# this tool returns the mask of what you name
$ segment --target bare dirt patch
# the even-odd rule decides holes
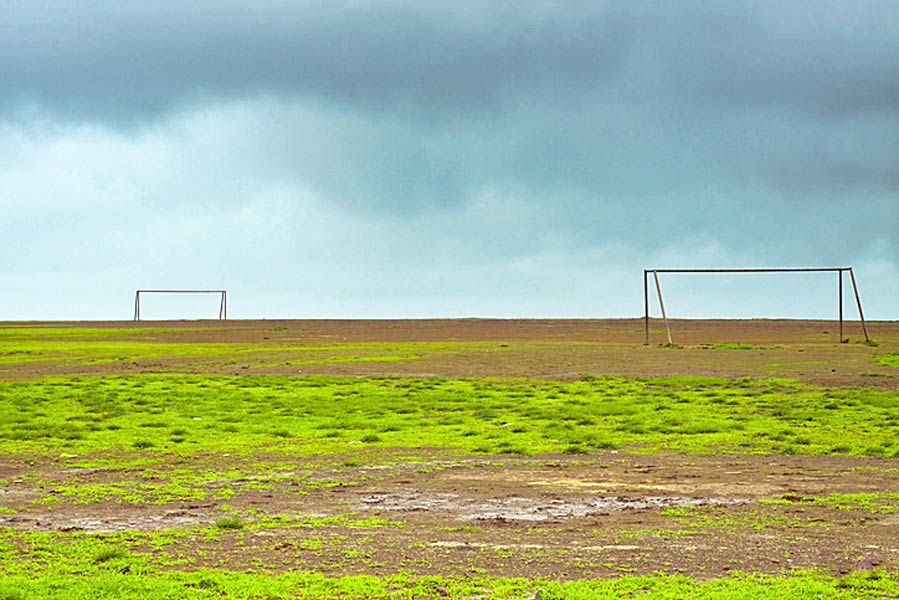
[[[262,564],[275,569],[302,568],[331,573],[388,573],[403,570],[433,574],[488,573],[525,576],[578,577],[627,573],[686,572],[705,577],[736,570],[777,573],[783,568],[814,567],[842,573],[874,563],[889,569],[899,568],[899,522],[894,512],[882,514],[859,508],[838,508],[816,500],[833,493],[852,494],[895,491],[899,460],[820,457],[629,455],[608,451],[577,458],[562,456],[473,458],[454,456],[374,468],[321,464],[313,479],[333,482],[326,486],[298,487],[310,474],[306,467],[281,475],[276,486],[266,490],[233,488],[237,492],[226,500],[184,501],[153,505],[105,501],[82,504],[63,496],[48,504],[33,501],[53,494],[53,487],[90,477],[91,482],[122,481],[122,471],[98,469],[85,473],[58,465],[29,469],[5,466],[14,479],[5,485],[4,503],[16,512],[0,516],[0,524],[20,530],[100,532],[210,527],[228,511],[248,516],[246,529],[219,532],[214,541],[203,535],[182,538],[158,552],[189,558],[189,564],[246,568]],[[252,523],[277,515],[293,519],[290,525],[253,528]],[[208,457],[228,467],[228,457]],[[41,480],[40,491],[27,480]]]

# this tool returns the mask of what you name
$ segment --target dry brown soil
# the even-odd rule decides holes
[[[231,374],[316,374],[361,376],[530,377],[571,380],[585,374],[612,374],[634,376],[699,375],[734,377],[785,377],[823,385],[899,389],[898,369],[876,364],[872,359],[879,354],[899,352],[899,322],[868,322],[868,331],[876,346],[866,346],[860,322],[844,322],[844,344],[839,343],[839,325],[832,321],[768,320],[674,320],[670,322],[676,348],[669,348],[661,321],[651,320],[649,345],[644,343],[644,319],[550,320],[446,319],[424,320],[309,320],[39,323],[40,326],[75,326],[121,328],[146,328],[153,333],[135,333],[122,338],[164,342],[248,343],[261,349],[272,348],[271,353],[240,354],[236,359],[163,357],[144,360],[86,365],[29,362],[0,366],[0,377],[11,378],[71,372],[120,373],[177,371]],[[286,366],[279,358],[285,355],[284,347],[366,344],[400,344],[428,342],[447,345],[424,351],[413,361],[330,362]],[[754,349],[730,349],[721,344],[760,346]],[[152,330],[162,327],[184,329],[161,332]],[[478,343],[478,347],[465,347],[465,343]]]

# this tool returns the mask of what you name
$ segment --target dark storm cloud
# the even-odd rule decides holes
[[[703,10],[672,10],[656,30],[653,43],[669,88],[692,96],[694,101],[705,106],[718,103],[734,108],[778,104],[806,110],[817,110],[829,116],[868,110],[886,110],[895,114],[899,107],[899,58],[896,28],[899,23],[899,5],[888,1],[835,2],[814,0],[793,2],[708,3]]]
[[[185,103],[230,95],[301,94],[364,108],[421,112],[431,116],[476,116],[531,102],[552,105],[571,97],[616,96],[638,102],[671,101],[678,94],[694,95],[698,104],[796,104],[839,113],[870,109],[896,110],[899,103],[899,57],[895,33],[899,20],[899,6],[888,0],[869,2],[659,3],[655,2],[489,3],[350,2],[329,4],[284,2],[166,2],[144,3],[79,2],[5,2],[0,27],[0,96],[7,109],[30,102],[87,118],[147,119]]]
[[[578,18],[572,18],[552,4],[458,2],[450,4],[403,2],[334,3],[327,8],[317,3],[271,2],[49,3],[7,2],[0,28],[0,96],[7,109],[32,102],[74,117],[147,120],[184,102],[210,100],[220,96],[268,94],[303,95],[366,109],[410,111],[448,117],[499,110],[502,104],[527,90],[566,94],[573,88],[590,87],[619,69],[635,24],[617,11],[616,5],[577,4]]]

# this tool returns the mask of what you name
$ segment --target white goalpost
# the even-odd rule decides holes
[[[823,267],[819,268],[760,268],[688,269],[643,269],[645,345],[649,345],[649,326],[650,314],[649,291],[649,274],[652,274],[658,298],[659,305],[666,330],[668,344],[673,346],[673,342],[659,282],[659,273],[792,273],[829,272],[838,274],[838,304],[839,338],[840,343],[845,342],[843,335],[843,277],[845,272],[849,273],[860,319],[866,343],[870,343],[869,336],[863,312],[855,276],[852,267]]]
[[[218,320],[227,320],[227,290],[191,289],[144,289],[142,290],[136,290],[134,301],[134,321],[141,321],[141,294],[219,294],[219,305]]]

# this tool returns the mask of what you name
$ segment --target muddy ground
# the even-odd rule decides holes
[[[583,457],[545,456],[532,457],[444,458],[408,463],[338,468],[318,474],[330,484],[308,489],[290,474],[270,490],[245,489],[229,499],[140,505],[112,501],[82,504],[56,496],[51,504],[33,502],[52,495],[55,484],[139,480],[139,476],[112,469],[80,469],[3,464],[3,500],[16,513],[0,515],[0,524],[20,530],[102,532],[211,526],[225,515],[221,506],[250,515],[245,530],[223,530],[214,540],[201,534],[155,550],[188,567],[307,569],[333,574],[414,572],[418,574],[536,576],[574,578],[633,573],[678,572],[706,578],[736,570],[777,574],[789,568],[820,568],[836,574],[875,567],[899,569],[899,513],[837,507],[817,500],[830,494],[898,491],[899,460],[816,457],[728,456],[636,456],[605,451]],[[253,520],[266,515],[287,515],[300,519],[292,525],[252,528]],[[22,474],[39,475],[40,486],[23,479]],[[227,466],[228,457],[199,458]],[[344,515],[349,520],[328,522],[324,517]],[[232,482],[237,491],[249,481]],[[369,527],[363,519],[381,519]]]
[[[637,573],[678,572],[703,578],[739,571],[778,573],[797,567],[816,567],[835,574],[874,568],[899,569],[899,510],[825,501],[829,494],[896,493],[899,506],[899,459],[837,457],[634,455],[605,449],[581,456],[459,456],[440,450],[419,450],[415,459],[396,460],[408,450],[385,450],[359,457],[317,457],[310,472],[309,459],[274,457],[297,467],[282,471],[271,489],[255,489],[250,480],[227,481],[236,493],[226,501],[229,509],[249,516],[242,530],[222,530],[215,540],[201,536],[177,539],[170,547],[145,549],[180,559],[173,569],[203,565],[230,568],[309,569],[330,574],[359,573],[477,574],[579,578]],[[118,364],[67,366],[44,364],[7,365],[2,377],[17,378],[57,372],[188,372],[448,376],[527,376],[569,379],[585,373],[645,376],[680,374],[791,377],[814,383],[896,390],[898,368],[879,365],[872,359],[899,347],[899,323],[869,324],[876,347],[856,343],[861,335],[853,330],[849,344],[837,343],[836,323],[815,321],[675,322],[677,348],[658,347],[666,341],[653,322],[652,344],[644,346],[642,320],[592,321],[445,321],[272,321],[205,323],[211,330],[152,334],[166,340],[248,342],[277,345],[333,342],[482,341],[496,345],[474,351],[443,352],[404,362],[335,362],[297,367],[158,359]],[[143,505],[107,501],[85,504],[60,496],[50,503],[34,502],[53,495],[55,485],[140,480],[140,472],[111,468],[74,468],[63,458],[42,462],[7,455],[0,459],[0,500],[15,512],[0,515],[0,524],[20,530],[81,531],[152,530],[212,525],[224,515],[221,499]],[[196,456],[196,468],[240,466],[245,457]],[[253,521],[267,515],[289,515],[299,520],[290,525],[253,528]],[[743,350],[714,344],[754,344],[763,347]],[[359,523],[323,519],[342,515]],[[308,487],[309,479],[330,483]],[[103,326],[132,327],[132,322]]]

